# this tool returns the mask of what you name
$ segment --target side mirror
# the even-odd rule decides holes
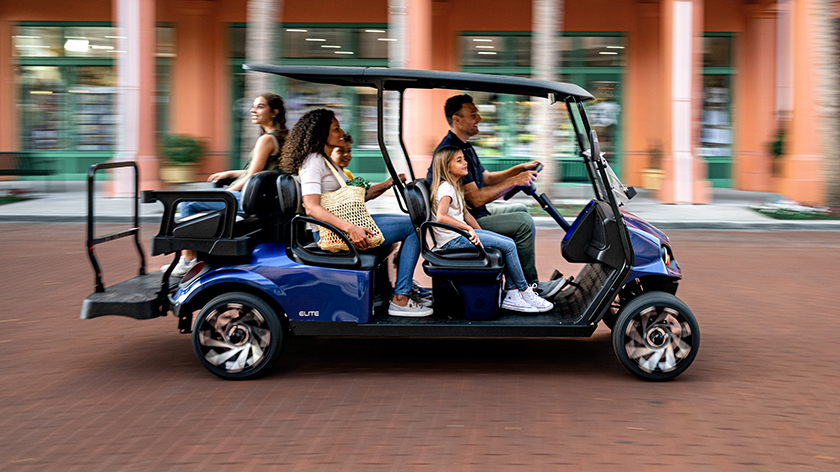
[[[590,134],[589,139],[590,137],[591,150],[590,157],[594,162],[598,162],[601,156],[599,143],[596,130],[590,130]]]

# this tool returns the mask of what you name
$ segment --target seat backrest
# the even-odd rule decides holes
[[[276,170],[259,172],[250,177],[246,182],[242,189],[240,197],[240,208],[242,212],[250,216],[269,216],[272,212],[272,207],[276,206],[277,195],[275,181],[280,174]]]
[[[276,182],[279,207],[282,220],[289,221],[297,214],[303,213],[301,190],[299,178],[297,175],[285,174],[280,174]]]
[[[428,183],[423,179],[410,182],[405,185],[405,196],[408,212],[414,226],[417,228],[424,222],[429,220],[431,214]]]

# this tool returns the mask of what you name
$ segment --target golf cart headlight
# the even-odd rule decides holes
[[[663,244],[660,248],[660,252],[663,262],[666,266],[670,266],[673,259],[670,248],[664,245]]]

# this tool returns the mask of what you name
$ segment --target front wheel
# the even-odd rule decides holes
[[[247,293],[233,292],[215,297],[203,307],[196,320],[192,335],[193,348],[201,364],[216,376],[231,380],[246,379],[265,372],[278,359],[284,343],[284,335],[281,323],[277,315],[270,305],[258,297]]]
[[[663,292],[646,292],[634,298],[620,310],[612,334],[613,348],[618,358],[624,367],[639,378],[651,381],[663,381],[673,379],[687,369],[694,359],[699,348],[700,336],[698,324],[693,314],[686,304],[673,295]]]

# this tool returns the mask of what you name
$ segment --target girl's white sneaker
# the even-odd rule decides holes
[[[554,307],[553,303],[548,301],[536,294],[534,290],[537,284],[533,284],[525,290],[521,292],[521,297],[528,303],[538,312],[543,312],[550,311]]]
[[[515,289],[506,291],[505,297],[502,302],[501,308],[513,311],[529,313],[535,313],[539,311],[525,299],[522,294],[525,293]]]

